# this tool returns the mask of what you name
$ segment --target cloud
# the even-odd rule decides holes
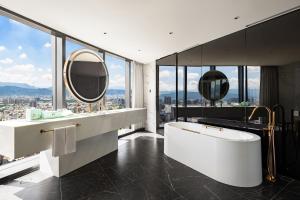
[[[172,84],[165,81],[159,81],[159,90],[162,91],[172,91],[176,90],[175,85],[176,84]]]
[[[6,50],[6,47],[4,46],[0,46],[0,52]]]
[[[9,58],[5,58],[5,59],[0,60],[0,63],[5,64],[12,64],[14,61],[13,60]]]
[[[124,67],[118,64],[109,64],[108,67],[110,69],[121,69]]]
[[[159,72],[159,77],[162,78],[166,78],[171,77],[172,73],[170,71],[166,70],[163,70]]]
[[[198,84],[199,82],[195,80],[192,80],[188,81],[187,85],[188,91],[198,91]]]
[[[247,70],[249,71],[256,72],[260,72],[260,67],[258,66],[247,66]]]
[[[24,59],[28,58],[27,57],[27,54],[25,53],[23,53],[19,55],[19,58]]]
[[[9,19],[9,22],[12,24],[21,25],[25,25],[23,23],[16,21],[12,19]]]
[[[232,77],[227,80],[229,80],[230,88],[231,89],[238,89],[238,78]]]
[[[23,48],[20,44],[18,47],[19,50],[22,50]]]
[[[45,49],[46,48],[50,48],[51,47],[51,43],[47,42],[44,44]]]
[[[259,89],[260,87],[260,78],[248,78],[248,88],[253,89]]]
[[[118,74],[114,75],[114,76],[109,78],[109,88],[124,88],[125,86],[125,76]]]
[[[45,88],[43,87],[50,87],[52,84],[52,74],[46,69],[44,69],[38,68],[31,64],[22,64],[20,65],[16,65],[4,67],[4,66],[0,67],[0,80],[3,82],[8,82],[25,83],[33,86]]]
[[[198,73],[194,73],[190,72],[192,73],[187,73],[187,78],[190,79],[200,79],[200,77]]]

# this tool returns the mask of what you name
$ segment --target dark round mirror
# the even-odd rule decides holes
[[[205,99],[214,101],[219,100],[225,97],[229,89],[229,82],[226,76],[221,72],[219,71],[213,70],[207,72],[200,78],[198,88],[199,92]]]
[[[107,68],[102,58],[95,52],[87,49],[84,49],[73,52],[67,60],[66,60],[64,68],[64,80],[66,85],[70,92],[74,97],[80,101],[87,103],[93,103],[98,101],[102,98],[105,93],[108,86],[108,73]]]

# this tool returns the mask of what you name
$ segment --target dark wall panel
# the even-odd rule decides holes
[[[289,65],[284,67],[281,67],[277,70],[279,70],[279,81],[278,79],[279,85],[279,103],[284,106],[285,110],[285,113],[287,121],[291,121],[291,110],[300,110],[300,63],[296,63],[296,64]]]
[[[249,28],[246,30],[247,52],[247,65],[270,66],[276,66],[285,65],[293,63],[300,61],[300,12],[296,11],[288,14],[271,20],[257,25]]]
[[[245,31],[246,30],[243,30],[226,36],[216,40],[210,42],[203,45],[202,56],[202,64],[205,65],[222,65],[220,66],[228,65],[230,66],[245,65],[246,52]]]
[[[171,55],[164,57],[160,59],[156,60],[156,65],[165,66],[176,66],[176,54],[171,54]]]
[[[199,46],[192,48],[188,50],[181,52],[178,55],[178,65],[181,66],[201,66],[202,64],[202,46]]]

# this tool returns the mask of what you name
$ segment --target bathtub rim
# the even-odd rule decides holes
[[[213,126],[215,127],[238,132],[241,132],[252,136],[252,138],[250,139],[233,139],[221,137],[219,137],[212,135],[207,134],[198,132],[193,130],[189,130],[187,127],[187,129],[175,126],[175,124],[181,123],[182,124],[190,124],[202,126],[203,126],[207,125],[202,123],[183,122],[182,122],[170,122],[165,124],[165,128],[168,127],[174,128],[178,129],[182,131],[189,132],[192,134],[195,134],[202,135],[226,141],[237,142],[254,142],[261,141],[261,137],[255,134],[245,131],[235,130],[237,129],[226,128],[219,126]]]

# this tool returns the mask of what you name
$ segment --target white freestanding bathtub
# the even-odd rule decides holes
[[[259,136],[246,132],[230,129],[208,126],[201,124],[182,122],[173,122],[165,124],[164,154],[200,172],[201,173],[218,181],[229,185],[241,187],[251,187],[259,185],[262,183],[262,172],[261,149],[261,140]]]

